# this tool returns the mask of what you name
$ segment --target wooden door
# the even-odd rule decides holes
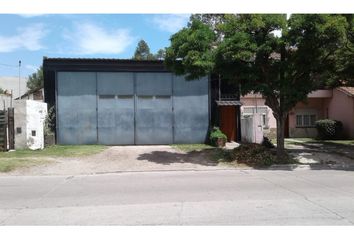
[[[222,132],[226,134],[228,142],[229,141],[235,141],[236,139],[236,107],[234,106],[220,106],[220,128]]]

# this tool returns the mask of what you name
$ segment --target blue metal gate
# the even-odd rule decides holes
[[[57,124],[58,142],[61,144],[97,144],[97,125],[96,102],[96,73],[92,72],[57,72],[57,87],[58,91],[57,96]]]
[[[169,144],[173,143],[173,133],[172,94],[172,73],[136,73],[136,119],[135,138],[136,144]]]
[[[183,77],[176,76],[171,73],[161,72],[57,72],[57,139],[59,144],[104,144],[111,145],[144,144],[199,143],[205,142],[209,125],[209,104],[208,81],[207,77],[198,80],[188,81]]]
[[[134,144],[134,77],[133,73],[125,73],[122,72],[118,73],[97,73],[98,112],[98,144],[117,145]]]

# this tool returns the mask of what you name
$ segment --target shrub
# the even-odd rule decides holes
[[[324,120],[319,120],[315,123],[318,133],[318,137],[319,139],[324,140],[336,139],[340,138],[341,133],[342,129],[342,124],[340,121],[329,119],[322,119]]]
[[[210,137],[210,141],[212,145],[216,146],[217,144],[217,140],[220,138],[225,140],[225,141],[227,140],[227,136],[217,127],[215,127],[211,130]]]

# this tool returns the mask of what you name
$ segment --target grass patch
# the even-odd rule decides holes
[[[49,157],[77,157],[91,155],[101,152],[108,147],[101,145],[54,145],[41,150],[18,150],[10,152],[0,152],[0,159],[18,158],[19,161],[22,158]]]
[[[227,163],[231,162],[233,160],[232,157],[232,150],[228,150],[219,148],[215,148],[212,153],[211,156],[211,158],[213,161]]]
[[[52,162],[44,159],[0,159],[0,172],[9,172],[14,170],[18,168],[22,168],[36,166],[45,164],[50,162]]]
[[[216,148],[210,145],[204,144],[173,144],[169,146],[173,147],[175,149],[185,152],[199,151],[204,150],[210,149],[214,149]]]

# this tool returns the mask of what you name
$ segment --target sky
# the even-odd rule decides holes
[[[18,65],[19,60],[21,60],[21,75],[25,77],[34,72],[42,64],[43,56],[51,57],[114,58],[131,58],[139,40],[144,39],[148,44],[152,53],[156,53],[161,48],[169,46],[169,39],[171,35],[187,25],[189,14],[76,14],[72,15],[68,14],[52,14],[40,15],[32,14],[26,15],[4,14],[0,14],[0,77],[9,76],[18,77],[19,72]]]

